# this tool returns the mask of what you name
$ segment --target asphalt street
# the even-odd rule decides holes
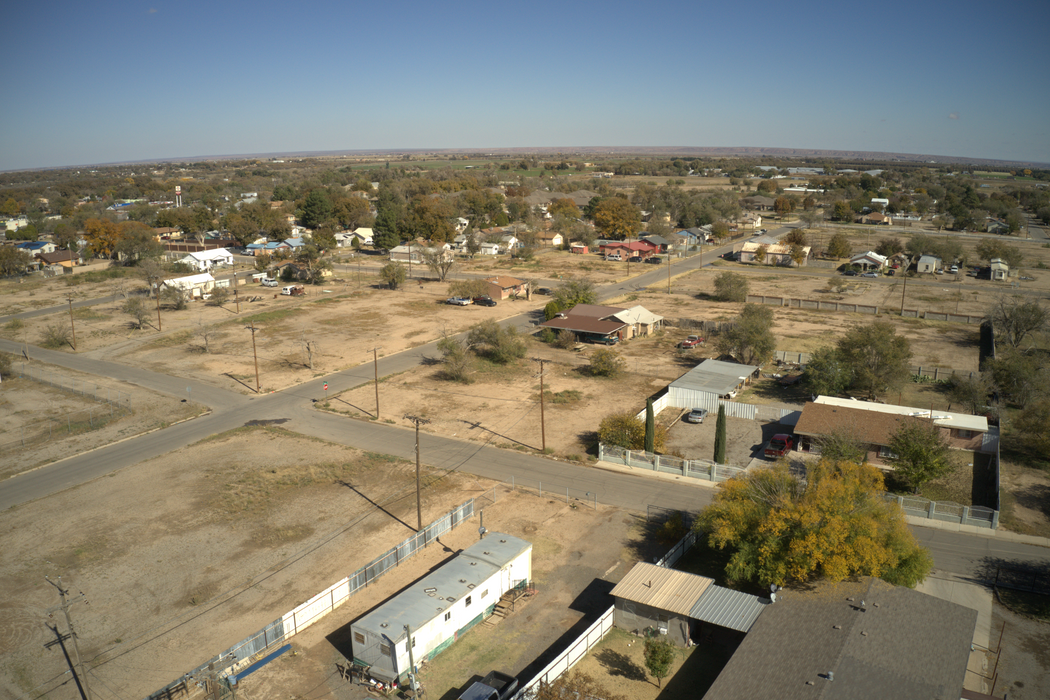
[[[210,407],[211,414],[62,460],[0,482],[0,510],[16,506],[159,456],[252,421],[279,420],[292,431],[363,449],[414,460],[415,438],[413,430],[375,421],[352,419],[315,410],[311,402],[321,397],[319,386],[324,381],[339,389],[372,381],[376,369],[370,362],[282,391],[260,396],[247,396],[202,382],[194,382],[134,367],[30,346],[30,358],[83,372],[115,378],[176,397],[185,397],[190,386],[192,400]],[[579,499],[640,511],[651,505],[695,511],[710,502],[713,490],[686,482],[643,477],[595,467],[570,464],[532,454],[493,448],[481,443],[422,433],[419,446],[425,462],[436,469],[461,471],[539,491]],[[1050,565],[1050,549],[927,528],[913,528],[933,554],[938,569],[982,581],[991,567],[1005,562]],[[407,371],[438,354],[434,342],[379,359],[379,377]],[[663,282],[667,277],[666,266],[655,266],[640,276],[600,288],[599,297],[604,300]],[[699,255],[673,263],[673,275],[701,267]],[[527,328],[537,319],[534,312],[505,319],[503,323]],[[0,349],[21,355],[23,345],[0,339]],[[731,245],[704,252],[703,263],[712,262]],[[775,235],[785,232],[786,228],[770,232]]]

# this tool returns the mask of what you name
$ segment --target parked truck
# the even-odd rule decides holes
[[[518,688],[518,682],[515,677],[495,671],[491,671],[480,681],[474,683],[470,686],[459,696],[459,700],[507,700],[513,696]]]

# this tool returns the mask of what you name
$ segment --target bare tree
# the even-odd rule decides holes
[[[315,353],[319,354],[318,342],[307,338],[305,329],[302,329],[299,340],[299,344],[305,359],[304,363],[308,366],[310,370],[314,370],[314,357]]]
[[[439,248],[437,250],[424,252],[424,261],[428,268],[437,275],[440,281],[444,282],[448,274],[454,269],[456,265],[454,257],[446,250]]]
[[[148,258],[139,262],[137,266],[137,270],[140,277],[147,283],[150,298],[154,298],[165,275],[165,271],[161,263],[155,259]]]
[[[995,329],[997,335],[996,342],[1003,342],[1014,348],[1021,346],[1027,338],[1046,330],[1050,324],[1050,311],[1036,300],[1023,300],[1019,297],[1011,297],[1001,296],[989,310],[988,317]]]
[[[148,321],[152,318],[153,310],[144,298],[138,297],[133,297],[126,300],[122,307],[122,311],[132,317],[136,323],[139,330],[143,329]]]
[[[193,330],[194,334],[201,342],[201,347],[205,353],[210,353],[210,343],[215,337],[216,331],[204,321],[203,314],[200,314],[194,324]]]

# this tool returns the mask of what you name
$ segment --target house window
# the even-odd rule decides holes
[[[489,590],[486,589],[482,594],[481,597],[484,598],[488,596]]]
[[[391,655],[391,647],[385,643],[380,643],[380,650],[381,654],[386,655]]]
[[[880,458],[896,458],[897,454],[892,451],[889,447],[884,446],[880,446],[879,449],[878,454]]]
[[[956,437],[962,439],[969,439],[974,437],[977,435],[977,431],[966,430],[962,429],[959,429],[955,431],[956,433]]]
[[[468,595],[465,599],[465,607],[469,607],[470,606],[472,602],[472,597]]]
[[[446,612],[444,616],[444,621],[449,621],[451,617],[451,612]]]
[[[354,632],[354,642],[358,644],[365,644],[365,635],[360,632]]]

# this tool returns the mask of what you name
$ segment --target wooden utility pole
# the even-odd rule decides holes
[[[421,424],[429,424],[431,420],[412,415],[405,415],[404,418],[411,421],[415,424],[415,442],[416,464],[416,482],[417,504],[417,532],[422,530],[421,501],[421,466],[420,451],[419,428]]]
[[[903,272],[904,279],[904,283],[902,292],[902,296],[901,309],[900,314],[903,315],[905,300],[907,279],[908,277],[908,266],[906,265]]]
[[[546,452],[545,431],[545,402],[544,365],[548,360],[537,358],[532,358],[540,364],[540,371],[539,375],[540,381],[540,396],[541,418],[541,447],[542,451]]]
[[[671,255],[668,251],[667,263],[668,285],[667,289],[667,293],[670,294],[671,292]]]
[[[259,378],[259,374],[257,354],[255,335],[257,329],[254,328],[254,321],[252,321],[250,327],[248,328],[252,334],[253,354],[255,365],[256,384],[257,382],[256,394],[260,393],[261,387]]]
[[[55,632],[57,640],[44,645],[49,648],[56,643],[60,645],[76,681],[83,700],[92,700],[92,696],[88,685],[85,671],[80,656],[77,641],[77,635],[70,616],[69,607],[72,603],[82,601],[86,603],[82,592],[74,599],[67,598],[69,590],[62,587],[61,576],[56,583],[45,575],[45,580],[58,590],[61,600],[60,604],[48,610],[49,617],[57,610],[62,609],[67,624],[68,634],[64,635],[59,634],[56,626],[48,626]],[[64,644],[66,638],[72,639],[76,667],[79,671],[80,678],[78,679]]]
[[[374,379],[376,403],[376,419],[378,420],[380,415],[379,402],[378,373],[378,364],[377,353],[378,347],[373,347],[374,373]]]
[[[160,299],[160,289],[159,284],[154,288],[154,293],[156,304],[157,317],[158,325],[158,331],[162,332],[161,316]]]
[[[77,349],[76,344],[75,327],[72,308],[72,294],[67,297],[69,304],[69,309],[72,335],[73,347],[75,353]]]
[[[83,700],[88,700],[85,687],[82,683],[76,667],[71,660],[67,649],[64,643],[65,640],[71,638],[72,634],[61,634],[56,625],[44,625],[56,635],[56,640],[44,644],[44,647],[49,649],[55,645],[60,645],[62,651],[66,662],[69,669],[72,674],[78,690]]]

